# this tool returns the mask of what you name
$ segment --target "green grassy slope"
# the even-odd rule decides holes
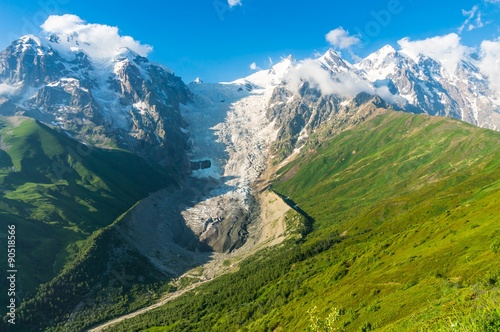
[[[16,224],[17,243],[18,295],[22,298],[34,291],[37,286],[52,279],[67,265],[74,259],[82,244],[93,232],[109,225],[119,216],[150,192],[174,184],[174,177],[164,169],[127,152],[118,150],[105,150],[88,147],[59,132],[31,119],[7,118],[0,118],[0,136],[1,140],[0,161],[0,246],[5,247],[7,225]],[[6,255],[0,255],[0,266],[6,266]],[[5,289],[5,280],[0,285]]]
[[[278,192],[293,199],[301,209],[314,219],[313,229],[301,242],[290,241],[280,248],[271,249],[246,261],[236,273],[224,277],[196,290],[196,296],[184,296],[161,308],[116,326],[111,331],[147,330],[152,331],[285,331],[321,330],[328,316],[337,330],[366,331],[377,329],[391,331],[425,331],[432,330],[453,331],[452,323],[464,330],[495,331],[500,330],[500,268],[498,264],[500,257],[500,133],[477,128],[455,120],[392,112],[387,112],[325,142],[319,147],[307,150],[281,172],[273,187]],[[319,328],[315,330],[313,320]]]
[[[289,195],[316,219],[314,237],[320,238],[331,232],[345,233],[345,238],[332,254],[342,259],[347,267],[346,276],[336,284],[329,286],[327,272],[319,273],[310,283],[323,301],[317,301],[318,308],[338,307],[355,314],[350,317],[340,317],[348,330],[371,326],[383,327],[390,323],[393,330],[411,315],[427,312],[424,320],[451,315],[454,306],[457,310],[468,303],[458,303],[461,297],[475,299],[479,288],[486,292],[492,280],[482,283],[487,277],[498,274],[498,254],[489,248],[500,236],[500,134],[445,119],[394,113],[387,113],[352,131],[344,133],[310,155],[289,166],[282,176],[284,181],[276,185],[277,190]],[[331,255],[325,254],[317,259],[326,259]]]
[[[124,241],[115,226],[121,224],[123,220],[120,216],[114,223],[93,233],[87,240],[79,242],[79,250],[59,274],[50,281],[39,286],[34,295],[24,300],[17,310],[17,322],[15,327],[7,324],[0,325],[0,329],[5,328],[6,331],[62,331],[69,332],[82,330],[103,321],[122,315],[153,303],[159,300],[162,295],[170,291],[172,286],[168,283],[169,279],[157,269],[134,248]]]

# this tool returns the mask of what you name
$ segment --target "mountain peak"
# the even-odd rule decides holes
[[[41,55],[45,53],[44,46],[41,39],[33,35],[25,35],[14,41],[10,44],[9,48],[17,55],[22,54],[28,52],[32,54],[37,54]]]
[[[280,69],[284,67],[288,68],[289,67],[296,61],[292,55],[288,55],[286,58],[282,58],[282,60],[272,66],[271,70],[280,71]]]
[[[41,39],[33,35],[26,35],[21,37],[17,40],[12,43],[12,46],[16,47],[17,49],[22,48],[23,53],[26,49],[32,48],[34,49],[39,48],[43,46],[42,43]]]
[[[116,53],[113,58],[114,60],[119,61],[126,60],[127,58],[130,62],[142,57],[139,54],[127,47],[120,47],[116,52]]]
[[[324,55],[324,57],[339,58],[341,58],[340,54],[336,51],[334,49],[330,48]]]
[[[292,55],[286,57],[281,59],[281,61],[273,65],[271,68],[258,71],[245,78],[236,80],[231,83],[244,84],[249,82],[255,85],[263,88],[267,88],[276,86],[280,84],[284,78],[287,72],[293,67],[296,62]]]
[[[340,61],[344,61],[339,53],[333,49],[329,48],[327,52],[322,55],[318,60],[329,61],[339,62]]]
[[[394,58],[398,53],[391,45],[387,44],[375,52],[369,55],[364,59],[361,61],[364,62],[369,61],[376,64],[377,63],[383,63],[385,62],[387,58]]]
[[[377,53],[382,54],[392,54],[397,52],[394,48],[394,47],[389,44],[384,45],[382,48],[377,51]]]
[[[198,77],[191,82],[189,83],[192,84],[202,84],[204,83],[202,79],[199,77]]]
[[[316,60],[323,64],[322,65],[331,70],[335,72],[342,71],[344,71],[352,69],[352,65],[347,61],[343,59],[341,55],[336,51],[332,49],[329,49],[324,55]]]
[[[284,58],[278,63],[273,65],[272,68],[267,71],[268,75],[272,76],[272,80],[274,83],[276,79],[281,80],[285,75],[291,67],[293,67],[294,63],[296,62],[293,56],[291,55],[290,55],[285,58]]]
[[[26,44],[36,44],[37,46],[41,46],[41,39],[33,35],[29,34],[30,35],[27,35],[20,37],[18,41],[21,43]]]
[[[269,70],[269,72],[280,72],[287,69],[296,62],[295,58],[291,54],[286,57],[281,58],[281,61],[273,65],[272,66]]]

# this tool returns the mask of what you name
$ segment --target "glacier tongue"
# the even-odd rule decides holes
[[[211,167],[207,169],[194,170],[191,176],[199,178],[211,178],[217,180],[217,184],[205,199],[182,212],[187,225],[204,241],[210,242],[210,237],[215,237],[227,229],[235,231],[234,227],[241,227],[244,233],[245,223],[238,225],[234,223],[241,223],[241,218],[248,219],[251,212],[252,186],[266,167],[270,144],[278,134],[266,117],[266,109],[273,92],[272,84],[265,88],[256,87],[247,81],[223,84],[193,84],[189,86],[194,95],[194,102],[183,108],[183,117],[189,124],[188,128],[191,139],[191,161],[211,160]]]

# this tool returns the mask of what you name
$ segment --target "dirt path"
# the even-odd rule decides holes
[[[117,318],[104,323],[96,327],[90,329],[85,331],[92,332],[99,332],[109,327],[119,323],[150,311],[162,306],[171,301],[211,280],[205,280],[191,285],[184,289],[171,293],[165,298],[154,304],[131,313]]]

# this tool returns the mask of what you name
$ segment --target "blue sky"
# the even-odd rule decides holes
[[[346,1],[319,0],[306,2],[277,0],[205,0],[161,1],[143,0],[134,2],[93,0],[80,1],[76,0],[0,0],[0,49],[4,48],[14,39],[26,33],[39,34],[39,27],[50,15],[73,14],[90,23],[98,23],[118,27],[121,35],[128,35],[144,44],[154,46],[149,58],[172,69],[187,82],[198,76],[208,82],[227,81],[248,75],[253,72],[249,65],[255,62],[254,68],[269,68],[271,61],[276,62],[290,53],[299,59],[325,52],[330,46],[337,49],[350,59],[366,56],[387,43],[397,47],[399,40],[405,37],[416,40],[456,33],[461,37],[462,43],[468,46],[479,46],[483,40],[497,40],[500,36],[500,0],[471,0],[455,1],[423,0],[372,0]],[[328,42],[326,36],[332,29],[337,32],[329,38],[334,45]],[[234,2],[230,8],[228,1]]]

